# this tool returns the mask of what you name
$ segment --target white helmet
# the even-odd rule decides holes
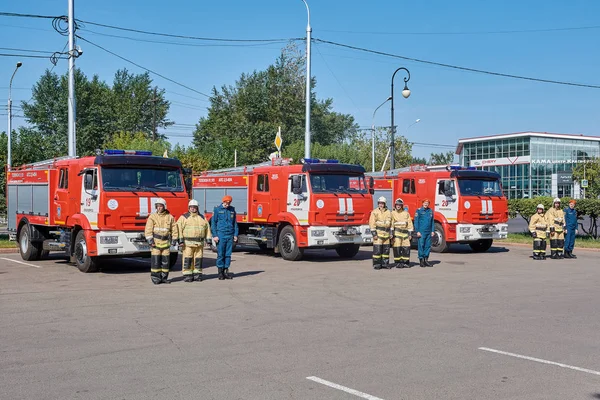
[[[387,203],[387,199],[383,196],[382,196],[378,198],[378,203]]]
[[[199,207],[199,204],[197,200],[193,199],[191,200],[190,200],[188,204],[188,208],[191,207]]]
[[[554,199],[553,202],[554,203],[561,203],[561,201],[558,197]]]
[[[166,208],[167,204],[166,206],[166,201],[162,198],[158,198],[155,202],[155,208],[156,206],[156,205],[161,204]]]
[[[401,198],[397,198],[395,201],[395,204],[398,204],[403,205],[404,202],[403,201]]]
[[[537,209],[541,209],[544,210],[544,205],[540,203],[540,204],[537,205]]]

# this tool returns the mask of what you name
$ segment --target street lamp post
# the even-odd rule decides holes
[[[310,10],[306,0],[302,0],[306,6],[308,19],[306,31],[306,97],[305,134],[305,158],[310,158],[311,152],[310,116],[311,112],[311,37],[312,29],[310,25]]]
[[[392,97],[389,97],[375,109],[373,113],[372,124],[372,154],[372,172],[375,172],[375,115],[379,108],[392,99]]]
[[[9,85],[8,100],[8,107],[7,111],[8,117],[8,131],[7,129],[8,140],[7,147],[8,145],[7,158],[7,166],[10,170],[12,163],[11,157],[12,157],[11,145],[12,121],[12,104],[11,91],[13,79],[18,69],[22,66],[22,62],[17,62],[16,67],[11,77]]]
[[[389,147],[387,152],[386,155],[386,156],[382,165],[381,171],[383,171],[387,162],[387,160],[390,154],[391,147]],[[422,120],[420,119],[416,119],[412,124],[408,125],[405,132],[409,132],[407,131],[414,125],[420,122]]]
[[[410,79],[410,74],[409,70],[403,67],[399,67],[401,68],[396,69],[392,76],[391,83],[391,147],[390,145],[391,152],[390,156],[391,156],[390,165],[391,169],[395,169],[395,136],[394,113],[394,78],[397,72],[401,70],[405,70],[408,76],[404,78],[404,88],[402,91],[402,95],[405,99],[409,97],[411,93],[408,88],[407,83]]]

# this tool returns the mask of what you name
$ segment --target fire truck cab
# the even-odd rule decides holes
[[[276,159],[266,163],[249,167],[207,172],[193,177],[193,195],[208,218],[212,217],[214,207],[219,205],[223,196],[227,193],[233,197],[232,205],[236,208],[239,230],[238,243],[256,245],[263,249],[273,249],[287,260],[300,260],[306,248],[335,249],[341,257],[354,257],[363,243],[372,239],[365,237],[364,226],[368,221],[372,200],[371,190],[367,186],[363,166],[343,164],[333,160],[305,159],[302,164],[292,165],[285,159]]]
[[[368,174],[374,178],[374,200],[379,196],[387,197],[391,209],[396,198],[402,198],[412,216],[421,205],[424,198],[428,198],[431,202],[430,206],[434,212],[436,236],[432,238],[432,252],[447,252],[451,243],[469,244],[473,251],[480,252],[487,251],[492,245],[494,239],[503,239],[507,237],[508,229],[508,202],[502,191],[500,177],[497,173],[456,166],[423,166],[419,165],[382,173]]]
[[[155,201],[161,197],[166,200],[168,209],[176,218],[187,210],[188,197],[181,162],[175,159],[151,156],[151,152],[141,151],[108,150],[95,156],[81,157],[65,157],[31,164],[7,171],[8,228],[15,234],[22,259],[29,261],[42,258],[52,251],[62,252],[83,272],[97,271],[101,259],[111,257],[149,257],[150,248],[144,236],[144,230],[148,215],[153,211]],[[173,264],[177,259],[177,248],[172,248],[171,259]]]

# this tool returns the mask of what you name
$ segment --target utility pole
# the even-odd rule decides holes
[[[157,95],[157,87],[155,87],[154,90],[154,97],[152,100],[154,105],[153,122],[153,140],[156,141],[157,137],[157,104],[156,104],[158,100]]]
[[[68,0],[68,43],[69,51],[68,90],[68,155],[73,157],[76,156],[76,131],[75,122],[76,108],[75,85],[75,80],[74,76],[75,70],[75,59],[78,52],[75,48],[74,35],[74,0]]]
[[[310,25],[310,10],[306,0],[302,0],[306,6],[308,19],[306,30],[306,101],[305,130],[305,153],[304,157],[308,159],[311,155],[311,134],[310,130],[311,106],[311,37],[312,29]]]

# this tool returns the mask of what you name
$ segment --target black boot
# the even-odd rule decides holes
[[[419,259],[420,267],[426,267],[426,265],[424,263],[424,259],[421,258]]]
[[[424,265],[427,267],[431,267],[433,266],[430,262],[429,264],[428,257],[425,257],[424,260]]]
[[[534,252],[533,255],[533,260],[539,260],[540,258],[541,257],[537,254],[539,253]]]
[[[151,279],[153,284],[157,285],[161,283],[162,281],[161,276],[161,272],[156,272],[152,272],[152,270],[158,270],[160,271],[161,267],[160,262],[161,264],[161,256],[159,255],[151,255]]]
[[[223,273],[223,268],[219,268],[218,271],[218,279],[220,280],[224,280],[225,278],[224,274]]]
[[[560,258],[558,256],[558,252],[555,250],[551,250],[551,257],[552,259],[556,259]]]
[[[229,279],[229,280],[233,279],[233,274],[231,274],[229,273],[228,268],[224,268],[223,270],[223,274],[225,278],[225,279]]]
[[[167,256],[163,255],[161,258],[162,270],[165,271],[163,270],[169,271],[170,267],[169,264],[170,260],[170,256],[168,254]],[[169,272],[161,272],[161,276],[162,280],[161,283],[168,284],[172,283],[168,280],[168,278]]]
[[[557,250],[557,257],[560,259],[566,258],[564,256],[564,253],[563,252],[559,250],[558,252]]]
[[[204,279],[203,278],[202,274],[194,274],[193,276],[193,280],[196,281],[200,282]]]
[[[578,257],[571,252],[573,251],[570,251],[569,254],[570,254],[570,258],[575,259]]]

